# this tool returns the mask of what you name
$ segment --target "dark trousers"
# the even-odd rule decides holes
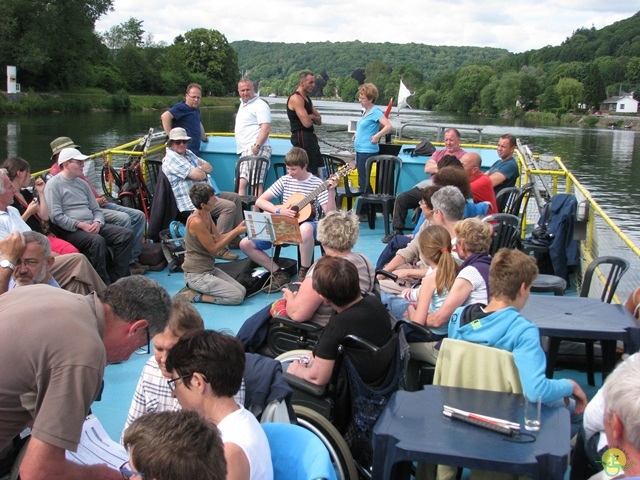
[[[318,168],[324,165],[321,158],[321,154],[316,134],[305,130],[299,130],[291,133],[291,145],[304,149],[308,156],[309,162],[307,170],[314,175],[318,176]]]
[[[60,236],[75,246],[87,257],[102,279],[107,285],[119,279],[130,275],[129,264],[133,242],[133,232],[129,229],[111,224],[104,224],[98,234],[89,233],[79,229],[75,233],[59,229]],[[108,246],[113,251],[113,258],[108,260]]]
[[[401,235],[396,235],[389,241],[380,255],[377,261],[376,266],[376,270],[384,269],[384,266],[392,260],[395,256],[398,250],[405,248],[412,240],[409,236]]]
[[[415,187],[410,190],[402,193],[397,196],[395,201],[393,217],[393,229],[397,232],[402,232],[405,228],[406,219],[409,209],[415,209],[419,207],[419,203],[422,198],[422,192],[420,188]]]

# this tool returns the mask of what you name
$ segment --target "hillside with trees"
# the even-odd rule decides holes
[[[406,44],[349,42],[292,44],[243,41],[229,43],[223,33],[213,29],[197,28],[177,36],[170,45],[154,42],[152,33],[145,32],[143,20],[133,18],[104,32],[95,32],[95,21],[113,8],[113,0],[66,0],[62,3],[43,0],[1,0],[0,65],[17,65],[22,92],[70,92],[118,95],[125,106],[127,94],[180,95],[189,82],[201,83],[205,93],[214,96],[236,95],[237,81],[243,73],[256,82],[262,95],[273,93],[284,96],[295,89],[299,72],[310,69],[317,75],[315,96],[354,102],[358,86],[365,81],[375,83],[380,91],[379,103],[384,103],[397,94],[400,78],[413,93],[409,103],[415,108],[492,115],[523,115],[530,111],[544,111],[559,116],[569,110],[596,109],[605,98],[625,92],[640,92],[640,13],[599,30],[584,27],[577,30],[560,45],[514,54],[502,49],[475,47],[455,47]]]

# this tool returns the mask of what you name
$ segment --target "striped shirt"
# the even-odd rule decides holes
[[[168,379],[162,374],[155,357],[151,357],[144,366],[135,391],[132,400],[123,432],[138,418],[148,413],[154,413],[166,411],[180,411],[181,407],[177,399],[173,397],[167,381]],[[245,395],[245,383],[243,378],[240,389],[234,397],[238,404],[244,405]]]
[[[311,174],[306,180],[297,180],[287,174],[276,181],[267,191],[274,197],[282,196],[284,204],[286,203],[290,196],[294,194],[300,194],[307,195],[323,184],[323,180]],[[317,216],[313,220],[318,220],[321,207],[327,203],[329,199],[328,192],[325,188],[312,203]]]

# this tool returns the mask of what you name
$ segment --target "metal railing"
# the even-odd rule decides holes
[[[620,257],[628,260],[631,266],[618,285],[615,302],[622,303],[640,284],[640,249],[614,222],[596,201],[589,192],[567,168],[559,157],[537,157],[533,163],[524,153],[518,152],[518,159],[521,175],[521,185],[533,181],[543,201],[558,193],[567,193],[575,195],[578,202],[578,228],[580,232],[579,238],[583,271],[594,258],[607,255]],[[535,225],[539,217],[541,205],[536,202],[529,201],[529,207],[525,213],[527,224],[530,228]],[[577,277],[581,282],[581,272]]]
[[[437,134],[435,141],[444,142],[444,135],[447,129],[451,128],[455,128],[460,131],[474,131],[478,133],[478,143],[483,143],[483,127],[467,126],[459,126],[453,127],[444,125],[436,124],[414,123],[404,123],[396,130],[396,140],[403,140],[404,130],[408,127],[415,127],[419,128],[432,129],[436,130]]]

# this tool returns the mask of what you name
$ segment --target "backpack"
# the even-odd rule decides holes
[[[436,151],[436,147],[430,142],[425,140],[418,144],[416,148],[410,151],[411,157],[422,156],[430,156]],[[408,149],[404,151],[409,151]]]
[[[181,266],[184,261],[184,256],[186,252],[186,247],[184,238],[186,226],[182,223],[177,221],[172,221],[168,229],[162,230],[159,234],[162,246],[163,252],[168,263],[169,273],[172,273],[176,271],[182,271]]]

